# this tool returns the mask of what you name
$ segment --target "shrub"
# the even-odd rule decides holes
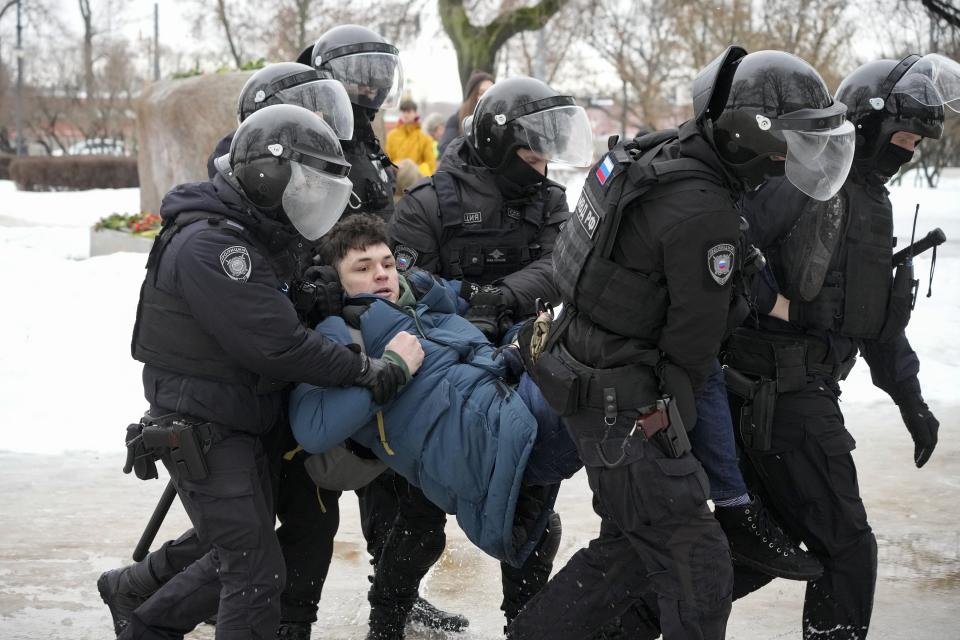
[[[131,157],[103,156],[64,156],[58,157],[36,156],[14,158],[10,165],[10,177],[17,185],[18,189],[34,191],[63,190],[81,190],[103,188],[139,187],[136,159]]]
[[[0,153],[0,180],[10,180],[9,168],[10,162],[16,158],[16,155],[6,154]]]

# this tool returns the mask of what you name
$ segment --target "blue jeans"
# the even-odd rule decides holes
[[[698,418],[694,428],[688,434],[694,455],[702,464],[710,482],[710,496],[713,501],[734,498],[748,492],[739,467],[736,450],[734,430],[722,371],[719,362],[715,362],[714,369],[696,400],[696,405]]]

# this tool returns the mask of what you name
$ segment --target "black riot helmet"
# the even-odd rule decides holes
[[[307,109],[291,105],[271,105],[258,110],[249,116],[236,130],[228,155],[217,159],[217,166],[229,180],[236,182],[248,200],[269,216],[281,218],[281,212],[297,231],[309,241],[317,240],[338,221],[352,191],[352,184],[348,178],[350,164],[344,160],[342,149],[335,133],[325,121]]]
[[[769,176],[784,174],[800,190],[815,199],[826,200],[833,196],[843,184],[852,163],[854,148],[853,126],[845,120],[846,107],[832,98],[823,80],[813,67],[794,55],[779,51],[762,51],[748,54],[741,47],[731,47],[699,73],[694,82],[694,110],[698,125],[714,146],[721,160],[750,189],[757,187]]]
[[[358,25],[341,25],[325,31],[312,47],[307,47],[298,58],[298,62],[312,65],[326,77],[331,77],[341,82],[346,89],[352,103],[360,107],[372,110],[397,108],[403,89],[403,74],[398,49],[376,32]]]
[[[497,170],[510,161],[518,148],[528,148],[549,161],[583,167],[591,165],[593,152],[592,129],[585,111],[577,105],[571,96],[560,94],[542,81],[528,77],[522,76],[496,82],[479,100],[472,117],[464,119],[464,129],[468,143],[472,145],[480,159],[487,167]]]
[[[944,105],[960,112],[960,64],[936,53],[924,56],[910,55],[899,61],[888,59],[869,62],[859,67],[842,81],[835,98],[848,107],[848,117],[856,128],[856,159],[873,163],[897,131],[910,132],[926,138],[939,139],[943,133]]]
[[[318,71],[311,66],[293,62],[283,62],[265,66],[252,74],[241,91],[237,105],[238,122],[242,123],[251,114],[261,108],[276,104],[289,104],[303,107],[320,115],[331,127],[340,139],[349,140],[353,133],[353,114],[348,96],[343,86],[336,80],[322,78]]]

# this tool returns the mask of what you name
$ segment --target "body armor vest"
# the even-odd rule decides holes
[[[179,214],[171,222],[166,224],[155,240],[147,261],[147,272],[141,290],[131,347],[132,357],[141,362],[184,375],[217,381],[255,387],[263,392],[282,387],[286,383],[275,383],[239,366],[199,324],[182,298],[159,289],[156,285],[162,254],[175,235],[191,224],[221,225],[226,219],[223,215],[203,212]],[[233,225],[220,227],[235,234],[245,242],[258,246],[248,234]]]
[[[394,198],[395,178],[392,164],[371,132],[367,135],[359,131],[356,138],[342,143],[345,159],[352,165],[348,176],[353,184],[353,192],[344,215],[367,213],[376,215],[388,221],[394,212]]]
[[[517,272],[540,257],[541,248],[537,241],[548,215],[552,198],[539,198],[515,207],[504,202],[501,225],[496,228],[482,228],[482,216],[491,212],[474,211],[471,203],[462,201],[455,177],[445,171],[437,171],[432,178],[442,221],[442,231],[439,246],[441,271],[438,275],[448,279],[464,279],[482,285],[491,283]]]
[[[574,213],[560,231],[553,252],[555,280],[565,305],[571,305],[603,329],[622,336],[655,341],[665,321],[669,300],[662,274],[637,272],[620,266],[611,259],[621,221],[626,208],[656,187],[662,195],[664,189],[679,191],[695,189],[718,193],[728,199],[729,194],[713,171],[701,162],[688,158],[654,160],[661,150],[678,137],[675,129],[642,136],[613,146],[609,153],[590,171]]]
[[[872,197],[861,185],[848,183],[832,200],[822,203],[814,201],[805,209],[791,231],[775,252],[773,262],[774,272],[786,297],[790,299],[814,300],[824,285],[843,288],[842,307],[835,310],[834,316],[840,320],[838,330],[841,335],[852,338],[878,339],[887,319],[892,284],[893,224],[891,208],[887,202]]]

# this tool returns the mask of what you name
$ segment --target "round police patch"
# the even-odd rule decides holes
[[[219,256],[222,267],[226,274],[231,278],[240,282],[246,282],[251,274],[252,268],[252,263],[247,248],[242,246],[233,246],[224,250]]]
[[[416,250],[405,245],[397,245],[394,251],[396,262],[397,270],[402,273],[414,266],[418,257],[418,253]]]
[[[734,245],[727,243],[722,243],[714,246],[707,250],[707,261],[708,269],[712,278],[721,286],[727,282],[732,274],[734,265],[735,253],[735,249]]]

